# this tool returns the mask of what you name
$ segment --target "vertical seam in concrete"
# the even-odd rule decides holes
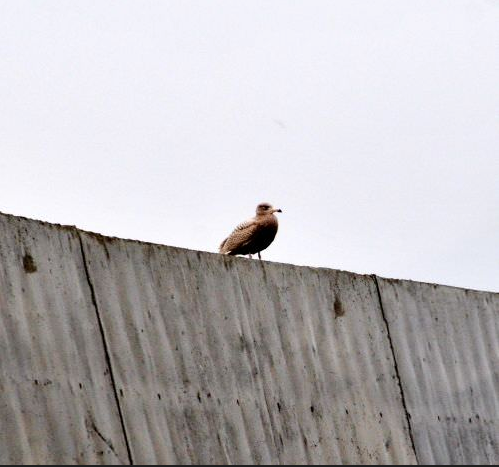
[[[95,309],[104,349],[106,361],[110,373],[111,381],[119,416],[124,438],[130,465],[134,465],[130,446],[126,429],[124,418],[119,399],[116,383],[112,366],[110,354],[105,335],[105,331],[98,307],[95,290],[91,278],[90,272],[87,263],[85,250],[80,230],[76,230],[79,239],[84,269],[89,287],[90,289],[92,302]]]
[[[384,310],[382,298],[377,275],[373,275],[376,287],[378,298],[383,319],[386,327],[388,339],[394,363],[395,370],[400,393],[403,407],[405,412],[407,423],[408,425],[409,435],[411,442],[416,461],[419,464],[418,458],[412,431],[411,421],[410,415],[408,411],[406,402],[397,361],[391,336],[389,324]]]

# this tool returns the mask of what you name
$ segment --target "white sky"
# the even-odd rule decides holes
[[[168,1],[49,1],[0,0],[0,211],[67,224],[107,234],[214,252],[236,224],[253,215],[257,202],[268,201],[284,210],[275,243],[263,253],[263,259],[499,291],[499,1],[494,0]]]

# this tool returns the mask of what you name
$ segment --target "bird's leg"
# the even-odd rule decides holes
[[[258,252],[258,256],[259,260],[261,260],[261,256],[260,252]]]
[[[251,259],[252,259],[252,254],[248,254],[248,258]]]

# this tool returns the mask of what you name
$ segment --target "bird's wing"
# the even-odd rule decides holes
[[[248,243],[251,239],[258,226],[258,225],[254,218],[244,222],[243,222],[237,226],[229,236],[229,237],[224,240],[220,246],[219,252],[226,254],[230,253],[236,249]]]

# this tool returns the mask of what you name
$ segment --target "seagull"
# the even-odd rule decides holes
[[[220,254],[237,255],[249,255],[250,259],[253,254],[257,253],[260,260],[261,260],[260,252],[265,249],[271,244],[275,237],[278,229],[278,220],[274,213],[279,212],[280,214],[283,210],[274,208],[271,204],[265,202],[259,204],[256,209],[256,216],[249,220],[238,225],[230,235],[221,244],[219,248]]]

